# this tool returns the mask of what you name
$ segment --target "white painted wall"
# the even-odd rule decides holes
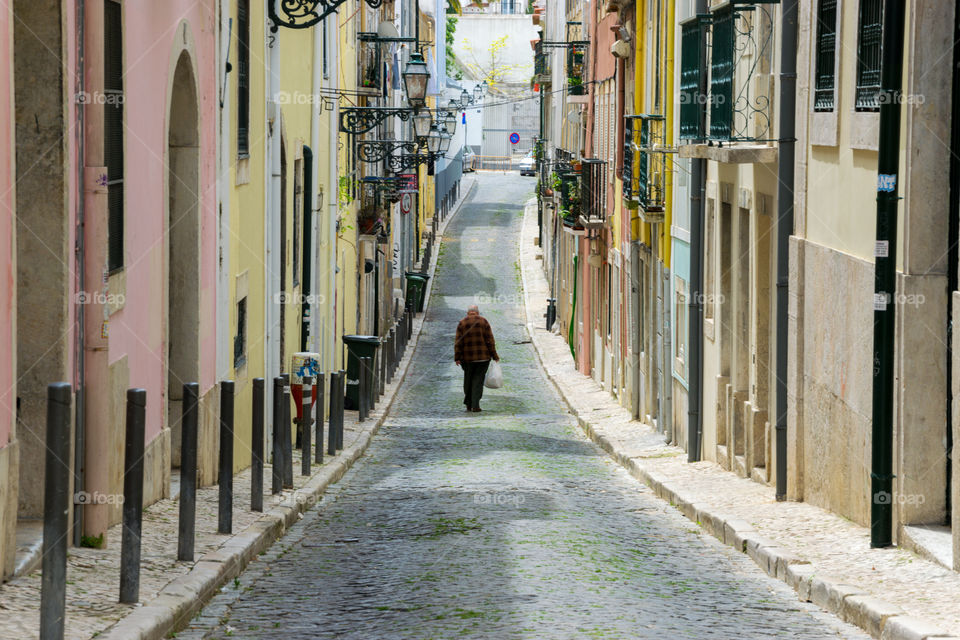
[[[531,15],[524,14],[518,15],[464,15],[458,18],[455,41],[453,47],[458,61],[489,67],[490,63],[489,49],[492,43],[499,38],[507,36],[506,46],[503,50],[501,63],[519,65],[508,73],[504,79],[511,83],[529,82],[533,74],[533,52],[530,41],[538,39],[538,32],[533,24]],[[465,77],[469,77],[469,71],[465,69]]]

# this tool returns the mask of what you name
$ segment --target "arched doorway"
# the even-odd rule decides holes
[[[199,207],[199,182],[200,160],[197,91],[191,57],[184,51],[178,59],[173,80],[169,114],[167,166],[168,196],[166,237],[167,251],[166,349],[167,367],[167,421],[171,429],[171,463],[174,470],[180,467],[181,418],[184,383],[199,381],[199,264],[200,242]],[[172,483],[177,484],[178,474],[174,473]]]

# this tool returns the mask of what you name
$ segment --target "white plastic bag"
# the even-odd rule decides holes
[[[501,366],[499,362],[495,360],[491,360],[485,376],[484,385],[485,387],[493,389],[500,389],[503,385],[503,375]]]

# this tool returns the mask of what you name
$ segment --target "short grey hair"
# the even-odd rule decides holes
[[[474,305],[470,305],[467,309],[467,313],[474,312],[480,313],[477,305],[473,304]]]

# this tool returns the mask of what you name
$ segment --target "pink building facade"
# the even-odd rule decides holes
[[[160,3],[124,3],[113,0],[0,0],[0,82],[5,88],[0,108],[0,433],[0,578],[15,572],[15,526],[43,516],[43,482],[46,459],[46,386],[55,381],[69,381],[74,387],[73,456],[57,463],[73,482],[73,542],[104,543],[107,527],[120,521],[123,465],[126,389],[140,387],[147,391],[144,501],[147,505],[170,494],[178,476],[182,387],[185,382],[199,382],[199,480],[206,485],[215,480],[217,447],[216,322],[216,219],[217,25],[215,0],[170,0]]]
[[[200,480],[205,485],[215,479],[217,442],[216,331],[216,194],[217,25],[214,0],[133,4],[102,0],[85,1],[83,95],[83,173],[74,187],[83,194],[84,240],[82,299],[75,312],[83,314],[83,361],[75,368],[86,392],[83,420],[85,452],[84,492],[109,496],[122,492],[125,389],[139,387],[147,391],[144,495],[147,505],[170,494],[172,473],[178,468],[183,383],[199,382],[199,445]],[[83,507],[83,531],[96,537],[120,519],[120,505],[93,503]]]
[[[14,527],[17,515],[16,484],[9,482],[17,477],[15,447],[10,446],[14,439],[16,414],[16,298],[15,173],[13,75],[12,6],[0,1],[0,97],[0,188],[0,561],[3,576],[11,571],[15,546]]]

